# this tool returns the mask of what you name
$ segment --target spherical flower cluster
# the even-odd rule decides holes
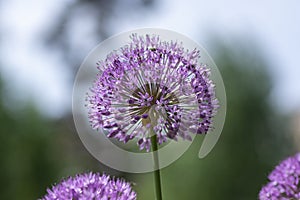
[[[182,44],[174,41],[163,41],[156,35],[151,35],[139,36],[135,33],[131,37],[131,42],[117,50],[110,53],[104,61],[99,61],[98,66],[99,73],[87,97],[87,104],[90,122],[93,128],[98,129],[106,133],[108,137],[117,139],[125,143],[137,137],[137,145],[142,149],[150,150],[151,142],[150,138],[156,133],[157,143],[161,144],[170,139],[177,140],[178,136],[184,139],[191,140],[189,133],[204,134],[208,132],[212,127],[213,116],[217,113],[218,101],[215,95],[215,86],[210,78],[210,70],[207,66],[197,63],[200,56],[200,51],[196,49],[190,51],[184,48]]]
[[[300,175],[300,153],[299,153],[294,156],[288,158],[283,161],[270,173],[268,177],[270,181],[269,183],[262,188],[259,194],[259,196],[260,200],[296,200],[300,199],[300,185],[299,187],[300,181],[299,183]]]
[[[78,175],[73,178],[71,177],[52,187],[52,189],[47,189],[47,194],[41,200],[88,200],[92,199],[97,200],[136,200],[136,193],[132,190],[131,185],[123,180],[119,179],[110,178],[109,176],[104,174],[102,176],[98,173],[89,173],[85,174]]]

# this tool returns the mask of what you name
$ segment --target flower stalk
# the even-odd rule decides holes
[[[153,153],[154,167],[154,169],[157,169],[154,172],[154,180],[155,188],[156,200],[162,200],[162,192],[161,185],[162,187],[161,181],[159,165],[158,151],[157,138],[156,134],[154,134],[151,138],[151,145]]]

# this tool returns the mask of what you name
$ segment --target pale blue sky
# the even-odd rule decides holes
[[[173,30],[185,34],[203,46],[208,45],[206,39],[208,34],[212,31],[216,31],[228,37],[238,35],[250,35],[257,40],[271,65],[270,70],[274,80],[277,79],[271,98],[275,104],[283,111],[289,112],[300,108],[300,64],[299,60],[300,52],[300,4],[298,0],[278,1],[270,0],[260,1],[256,0],[250,1],[241,1],[235,0],[221,1],[213,0],[209,1],[195,0],[186,1],[158,0],[156,10],[146,13],[143,19],[138,14],[132,13],[125,18],[118,16],[118,12],[114,13],[116,21],[112,21],[111,33],[115,34],[128,30],[143,27],[159,27]],[[66,109],[70,109],[72,89],[68,84],[71,78],[65,67],[59,54],[54,51],[50,51],[41,44],[41,35],[58,16],[57,13],[61,12],[66,4],[73,0],[60,0],[46,1],[30,0],[26,1],[18,0],[2,1],[0,16],[2,29],[1,38],[1,73],[8,84],[6,89],[21,101],[32,99],[40,109],[51,116],[60,116]],[[82,29],[82,22],[72,26],[76,35],[71,39],[81,41],[80,29]],[[101,41],[90,40],[86,49],[86,53]]]

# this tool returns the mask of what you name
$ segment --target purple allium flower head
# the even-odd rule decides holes
[[[260,200],[285,200],[300,199],[300,187],[299,183],[300,175],[300,153],[299,153],[294,156],[288,158],[283,161],[269,174],[268,178],[270,182],[265,185],[261,190],[259,194],[259,196]]]
[[[215,86],[210,78],[210,70],[207,66],[198,64],[200,53],[197,49],[190,51],[184,48],[182,44],[174,41],[163,41],[156,35],[151,35],[140,36],[132,34],[130,43],[109,54],[105,60],[98,63],[98,67],[99,73],[92,87],[87,99],[89,112],[89,119],[93,128],[100,129],[106,133],[108,137],[117,139],[125,143],[137,137],[137,143],[140,148],[149,151],[151,142],[150,138],[152,134],[156,134],[158,144],[162,144],[169,139],[177,140],[178,137],[185,139],[191,140],[190,132],[201,134],[207,133],[212,128],[212,120],[217,111],[218,106],[218,101],[215,95]]]
[[[41,199],[44,200],[88,200],[92,199],[99,200],[136,200],[136,193],[132,189],[130,183],[123,181],[125,180],[111,178],[111,177],[105,174],[101,175],[98,173],[88,173],[86,174],[77,175],[77,176],[73,178],[71,177],[62,181],[62,182],[54,186],[50,189],[47,189],[47,194]]]

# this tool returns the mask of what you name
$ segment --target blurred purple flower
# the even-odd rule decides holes
[[[299,185],[300,173],[300,153],[299,153],[294,156],[288,158],[283,161],[269,174],[268,178],[270,182],[262,188],[259,194],[259,199],[262,200],[285,200],[300,199],[300,189]]]
[[[198,65],[198,59],[201,53],[196,49],[190,51],[183,48],[182,44],[172,41],[171,42],[161,41],[158,35],[148,36],[150,35],[140,36],[134,33],[131,37],[131,42],[108,55],[105,61],[100,61],[98,64],[99,73],[87,97],[90,123],[94,129],[102,128],[109,138],[115,138],[125,143],[132,139],[137,138],[137,145],[142,149],[150,150],[151,143],[150,138],[153,134],[157,134],[157,143],[161,144],[169,139],[177,140],[178,136],[184,139],[191,140],[190,132],[201,134],[207,133],[212,127],[212,118],[216,113],[218,106],[218,101],[215,96],[215,86],[209,78],[210,74],[210,70],[204,65]]]
[[[102,176],[98,173],[88,173],[86,174],[80,174],[73,178],[71,177],[62,181],[62,182],[52,187],[51,189],[47,189],[47,194],[41,199],[44,200],[88,200],[92,199],[97,200],[136,200],[136,193],[132,190],[131,185],[123,180],[118,179],[110,178],[110,176],[104,174]]]

